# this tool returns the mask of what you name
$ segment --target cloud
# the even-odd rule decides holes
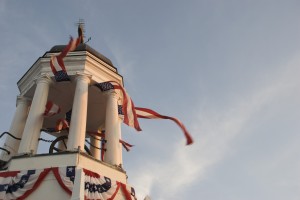
[[[214,110],[212,105],[206,104],[207,108],[201,108],[198,116],[194,116],[194,121],[191,132],[194,133],[195,144],[190,147],[183,148],[181,143],[174,144],[173,146],[167,145],[173,153],[168,160],[162,160],[157,163],[151,161],[147,161],[135,171],[136,177],[130,179],[141,199],[147,194],[156,199],[179,199],[186,198],[183,193],[188,189],[184,187],[196,182],[200,182],[206,178],[212,172],[213,168],[229,156],[237,152],[237,150],[231,148],[231,144],[235,142],[236,137],[251,125],[250,121],[255,118],[259,118],[264,107],[272,105],[275,99],[279,99],[288,95],[295,95],[294,90],[299,91],[300,82],[297,76],[300,71],[300,60],[297,55],[292,61],[281,67],[279,71],[270,74],[269,80],[265,80],[265,85],[262,85],[258,88],[252,88],[252,92],[246,91],[236,96],[232,103],[221,110]]]
[[[116,65],[118,69],[120,74],[122,74],[123,77],[126,77],[126,82],[128,82],[131,86],[135,85],[133,84],[134,80],[134,69],[137,65],[132,52],[130,48],[123,47],[123,46],[119,41],[118,43],[118,39],[113,39],[108,37],[107,39],[106,37],[106,42],[108,47],[112,53],[116,61],[115,65]]]

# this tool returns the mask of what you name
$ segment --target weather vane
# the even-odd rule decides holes
[[[78,37],[82,38],[81,39],[80,43],[86,43],[90,41],[91,39],[91,38],[90,36],[86,42],[84,42],[85,34],[84,36],[85,30],[85,24],[84,19],[79,19],[79,20],[76,24],[77,27],[78,25]]]

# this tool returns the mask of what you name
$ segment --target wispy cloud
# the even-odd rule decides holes
[[[299,74],[300,68],[300,60],[296,58],[286,65],[281,67],[281,72],[273,74],[264,86],[258,88],[254,88],[251,93],[239,96],[237,95],[230,105],[222,110],[215,111],[211,107],[205,110],[199,111],[199,116],[194,116],[194,121],[191,133],[201,133],[195,136],[195,143],[192,147],[182,148],[181,144],[176,144],[172,147],[168,146],[174,152],[167,161],[163,161],[159,163],[147,162],[136,172],[137,175],[132,180],[141,198],[150,193],[157,199],[179,199],[180,193],[185,191],[184,187],[191,184],[196,181],[198,182],[206,178],[209,173],[211,168],[221,162],[236,151],[230,147],[237,136],[243,132],[243,129],[249,126],[249,121],[254,118],[258,118],[261,111],[264,107],[271,104],[276,99],[294,92],[295,88],[299,88],[299,80],[296,74]]]
[[[126,82],[127,82],[131,85],[135,85],[133,84],[134,80],[134,69],[136,65],[136,61],[131,57],[135,54],[132,53],[130,48],[127,48],[123,46],[122,45],[117,39],[106,38],[107,45],[110,49],[117,63],[116,64],[118,68],[120,75],[121,73],[123,77],[126,77]]]

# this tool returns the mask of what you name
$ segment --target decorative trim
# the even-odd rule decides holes
[[[60,175],[59,172],[59,168],[53,168],[52,170],[56,179],[62,188],[70,195],[72,195],[72,192],[69,187],[66,186],[62,180]]]
[[[23,200],[28,197],[31,193],[37,189],[40,185],[49,172],[52,171],[57,181],[64,191],[70,195],[72,195],[72,191],[74,187],[74,182],[76,174],[76,166],[68,166],[66,167],[62,167],[48,168],[37,170],[11,171],[4,172],[0,173],[0,199],[12,199]],[[131,200],[136,199],[133,187],[126,186],[126,184],[116,181],[104,176],[98,174],[89,170],[81,169],[84,174],[84,182],[85,184],[80,187],[84,187],[85,200],[94,199],[101,199],[114,200],[117,194],[121,190],[126,200]]]

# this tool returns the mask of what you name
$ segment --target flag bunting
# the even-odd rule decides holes
[[[114,89],[118,89],[121,90],[123,97],[123,101],[122,105],[118,105],[118,113],[120,114],[124,114],[124,118],[123,122],[128,125],[135,128],[137,130],[141,130],[140,126],[139,125],[138,118],[151,119],[168,119],[173,121],[180,127],[183,132],[186,139],[186,144],[189,145],[193,143],[193,140],[183,123],[176,118],[164,115],[162,115],[150,109],[146,108],[135,107],[133,102],[132,100],[121,85],[116,82],[112,81],[107,81],[109,82],[98,83],[94,85],[99,88],[102,91],[106,91]],[[123,142],[122,145],[124,146]]]
[[[59,111],[61,110],[59,106],[51,101],[48,101],[46,105],[45,111],[44,112],[44,116],[46,117],[50,117],[61,112]]]
[[[68,129],[70,125],[71,117],[72,113],[72,109],[70,110],[65,114],[65,118],[63,119],[61,119],[57,120],[56,126],[55,129],[57,131],[62,131],[60,130]]]
[[[67,166],[65,167],[60,167],[31,170],[0,172],[0,199],[6,200],[11,199],[15,199],[22,200],[27,199],[28,196],[37,189],[49,172],[53,172],[56,179],[64,191],[71,195],[74,187],[74,183],[76,175],[76,166]],[[84,174],[84,190],[85,200],[100,199],[107,199],[114,200],[120,190],[124,196],[125,200],[136,200],[135,192],[134,188],[117,181],[113,180],[109,178],[98,174],[89,170],[82,169]]]
[[[193,140],[191,136],[185,127],[182,122],[181,122],[176,118],[168,116],[162,115],[150,109],[146,108],[135,107],[137,115],[138,118],[151,119],[168,119],[173,121],[180,127],[184,134],[186,138],[186,144],[189,145],[193,143]]]
[[[122,86],[118,83],[114,81],[107,81],[109,82],[104,82],[95,84],[95,86],[99,88],[102,92],[114,89],[115,90],[120,90],[122,94],[123,97],[122,101],[122,107],[118,106],[118,109],[119,114],[123,114],[124,116],[123,122],[127,125],[134,128],[138,131],[141,131],[141,129],[137,119],[135,108],[134,104],[132,100],[128,94]],[[122,113],[119,109],[122,108]]]
[[[70,81],[70,79],[67,73],[66,68],[64,64],[63,58],[71,51],[74,51],[79,44],[80,44],[81,38],[83,36],[79,36],[78,38],[74,40],[71,36],[70,39],[70,40],[67,46],[64,48],[60,54],[56,56],[52,56],[50,60],[50,66],[53,73],[57,82],[68,81]]]
[[[119,140],[119,141],[126,150],[126,151],[130,151],[130,148],[134,146],[135,145],[132,145],[120,139]]]
[[[28,170],[13,172],[4,172],[0,173],[0,199],[4,199],[2,200],[9,199],[15,199],[22,200],[29,196],[40,184],[41,182],[51,169],[44,169],[42,170]]]
[[[58,121],[57,119],[56,128],[55,126],[55,131],[58,132],[62,130],[68,129],[69,128],[69,124],[67,120],[63,119],[59,119]]]
[[[132,200],[136,199],[134,190],[132,187],[127,186],[124,184],[120,182],[116,181],[104,176],[100,176],[100,175],[94,172],[84,169],[83,169],[85,176],[85,197],[88,199],[109,199],[113,200],[116,196],[120,189],[121,189],[122,193],[124,194],[125,200]]]

